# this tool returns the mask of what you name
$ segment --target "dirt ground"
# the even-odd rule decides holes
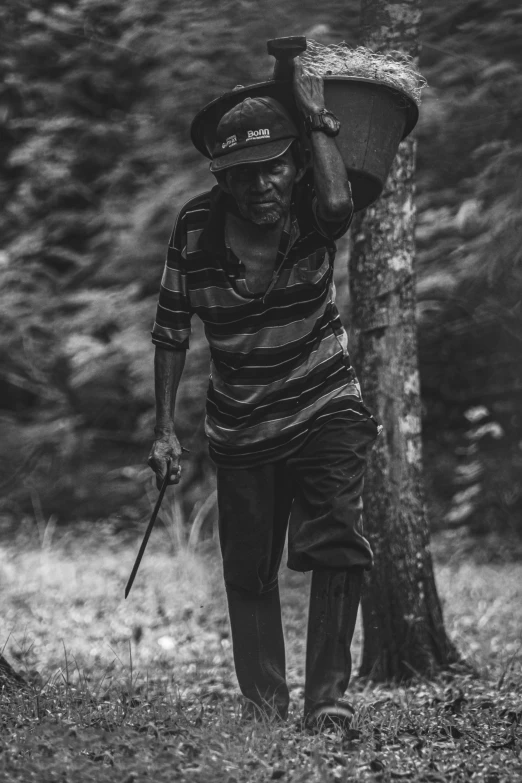
[[[308,577],[282,569],[282,595],[292,707],[289,724],[244,726],[239,720],[240,702],[234,673],[225,599],[215,541],[202,542],[194,552],[169,524],[158,524],[129,598],[124,600],[124,588],[140,542],[135,536],[116,535],[101,524],[79,533],[56,531],[45,539],[26,529],[0,549],[0,585],[1,593],[0,644],[15,667],[27,675],[31,684],[27,694],[4,695],[0,761],[0,780],[122,780],[186,780],[235,782],[280,779],[289,780],[477,780],[490,782],[522,780],[520,721],[522,713],[522,564],[491,565],[458,559],[437,563],[437,579],[450,635],[479,674],[478,680],[464,674],[430,683],[419,680],[407,688],[370,687],[355,680],[350,690],[358,712],[350,735],[309,736],[301,727]],[[362,637],[358,626],[353,647],[357,664]]]

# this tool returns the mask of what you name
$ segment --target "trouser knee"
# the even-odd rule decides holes
[[[225,578],[225,586],[227,594],[230,594],[245,598],[252,598],[261,596],[276,590],[278,586],[278,579],[273,580],[269,583],[264,583],[258,579],[246,579],[239,581],[238,580],[230,581]]]

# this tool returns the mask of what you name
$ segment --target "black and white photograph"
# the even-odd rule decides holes
[[[0,21],[0,781],[7,783],[342,783],[522,783],[522,6],[514,0],[2,0]]]

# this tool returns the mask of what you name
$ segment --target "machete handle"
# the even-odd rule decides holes
[[[292,81],[294,64],[293,59],[306,50],[307,46],[306,36],[288,36],[267,41],[267,50],[269,54],[275,57],[276,61],[273,74],[273,79],[280,81]]]

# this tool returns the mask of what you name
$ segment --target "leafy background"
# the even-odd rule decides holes
[[[178,208],[188,197],[213,184],[206,164],[190,145],[187,129],[199,107],[229,88],[269,78],[272,66],[264,45],[269,37],[304,33],[325,43],[341,40],[357,44],[358,0],[291,0],[277,4],[267,0],[175,1],[145,0],[4,0],[0,10],[0,369],[0,514],[5,525],[28,516],[46,524],[109,516],[117,527],[141,519],[149,507],[150,477],[145,464],[153,427],[152,349],[149,335],[168,237]],[[418,312],[427,489],[433,527],[463,527],[478,535],[500,534],[505,542],[522,532],[521,312],[522,92],[520,29],[522,11],[517,0],[432,1],[424,12],[421,69],[428,80],[418,132]],[[200,324],[196,323],[178,413],[181,438],[191,450],[180,502],[188,515],[213,491],[213,475],[201,429],[209,359]],[[349,323],[346,242],[340,247],[337,276],[344,319]]]

